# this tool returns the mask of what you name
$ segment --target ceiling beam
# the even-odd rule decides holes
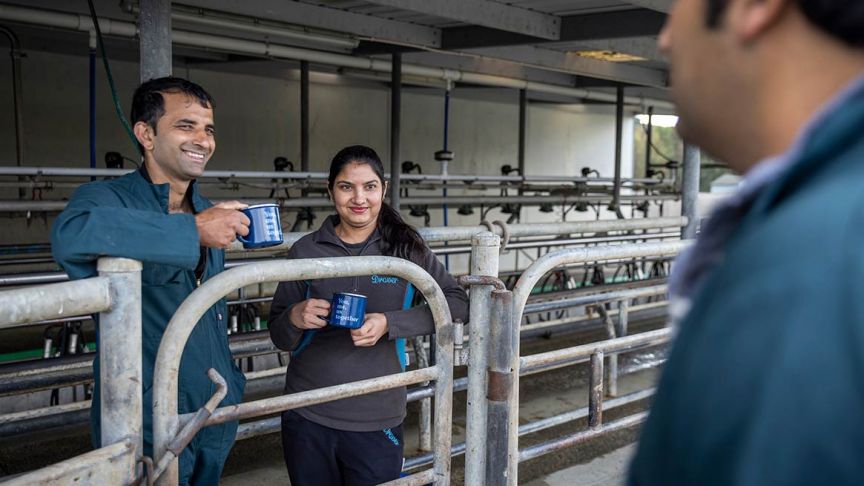
[[[490,57],[501,60],[513,62],[536,68],[624,83],[644,86],[661,87],[667,87],[667,74],[661,70],[648,68],[627,63],[604,61],[553,50],[530,46],[511,46],[473,50],[472,53]]]
[[[558,41],[574,41],[657,35],[665,22],[665,14],[644,8],[627,10],[567,16],[561,18],[561,34]],[[472,48],[517,45],[533,45],[551,42],[546,39],[493,29],[486,27],[454,27],[443,29],[441,48],[452,50]]]
[[[270,0],[183,0],[184,5],[232,13],[256,18],[260,18],[354,35],[366,40],[376,40],[401,44],[407,44],[430,47],[441,47],[441,29],[410,23],[350,12],[340,9],[292,1]]]
[[[664,62],[665,58],[660,54],[657,44],[657,40],[652,37],[637,37],[635,38],[627,38],[581,41],[564,45],[549,45],[557,50],[564,48],[569,51],[588,50],[597,50],[610,51],[639,57],[647,60]]]
[[[626,3],[642,8],[653,10],[658,12],[667,13],[671,10],[672,5],[675,0],[626,0]]]
[[[365,0],[369,3],[388,6],[461,22],[524,35],[550,40],[559,40],[561,28],[561,22],[558,16],[487,0]]]

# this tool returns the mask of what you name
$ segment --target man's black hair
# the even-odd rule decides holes
[[[853,47],[864,47],[864,1],[860,0],[794,0],[798,7],[810,22],[826,33]],[[707,0],[706,24],[710,27],[715,27],[719,25],[722,14],[729,0]]]
[[[134,93],[131,111],[131,121],[133,125],[140,121],[147,123],[155,132],[158,120],[165,112],[163,93],[180,93],[185,94],[197,100],[200,105],[205,108],[212,108],[213,99],[202,87],[197,84],[182,78],[169,76],[149,80],[141,84]]]

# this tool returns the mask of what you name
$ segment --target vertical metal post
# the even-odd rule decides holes
[[[172,45],[171,0],[140,0],[140,12],[138,22],[139,26],[140,78],[141,83],[151,79],[172,75]]]
[[[89,146],[90,168],[96,168],[96,75],[96,49],[97,45],[95,36],[92,32],[90,36],[89,55]],[[90,179],[95,181],[95,178]]]
[[[651,156],[653,148],[652,136],[653,124],[653,106],[648,106],[648,118],[645,149],[645,166],[643,176],[645,178],[649,178],[651,167]]]
[[[469,314],[471,318],[468,328],[469,334],[469,356],[466,425],[466,441],[465,482],[466,486],[480,486],[484,484],[486,471],[486,457],[487,409],[486,405],[487,373],[489,348],[491,294],[492,286],[472,286],[470,290],[470,305]],[[500,237],[492,232],[481,232],[472,237],[471,275],[484,276],[498,276]]]
[[[110,281],[111,310],[100,314],[99,323],[100,380],[101,384],[101,442],[103,446],[127,440],[137,445],[136,459],[141,457],[143,449],[142,416],[143,399],[142,342],[141,271],[143,266],[139,261],[122,258],[100,258],[97,266],[100,275],[108,277]]]
[[[300,157],[300,166],[301,172],[309,172],[309,76],[309,61],[300,61],[300,148],[301,152]],[[307,192],[304,190],[304,197]]]
[[[681,237],[685,239],[691,239],[696,237],[698,225],[697,206],[697,201],[699,190],[700,174],[701,154],[700,150],[697,146],[686,143],[684,145],[684,160],[682,188],[682,215],[688,218],[687,224],[682,230]]]
[[[485,482],[480,484],[495,486],[516,485],[518,473],[518,429],[511,429],[511,416],[518,412],[512,408],[513,397],[519,393],[514,387],[514,369],[513,362],[518,358],[515,353],[516,345],[519,339],[519,329],[514,323],[512,293],[508,291],[495,290],[491,292],[492,310],[490,326],[490,346],[488,370],[487,411],[488,416],[487,431],[487,457]]]
[[[422,451],[432,451],[432,403],[431,398],[423,398],[420,402],[419,433],[419,449]],[[429,353],[425,348],[425,339],[422,337],[416,337],[413,341],[418,362],[417,364],[418,368],[424,368],[429,366]],[[424,382],[420,385],[425,386],[430,383]]]
[[[391,108],[390,131],[390,155],[391,159],[390,176],[390,204],[392,208],[398,212],[400,209],[400,148],[401,126],[401,96],[402,58],[401,53],[393,53],[392,58],[391,81]]]
[[[519,93],[519,120],[518,143],[518,164],[519,174],[524,177],[525,175],[525,160],[527,136],[527,110],[528,106],[527,91],[524,87]],[[520,188],[520,194],[522,192]]]
[[[609,354],[608,360],[607,377],[607,386],[606,395],[610,397],[614,397],[618,396],[618,379],[619,375],[618,362],[618,353]],[[618,306],[619,310],[618,318],[614,325],[614,338],[622,337],[626,336],[628,324],[629,302],[629,298],[619,302]]]
[[[616,132],[615,147],[613,200],[609,208],[614,210],[619,218],[623,218],[620,208],[621,178],[622,152],[623,122],[624,96],[624,87],[619,85],[616,90]]]
[[[450,484],[452,432],[453,386],[454,346],[454,327],[453,322],[438,325],[434,342],[436,365],[439,373],[435,388],[435,410],[434,433],[435,448],[433,452],[434,470],[437,477],[435,486],[446,486]]]
[[[589,427],[594,428],[599,428],[602,424],[603,381],[604,371],[603,362],[604,354],[601,350],[592,354],[590,358],[589,406]]]

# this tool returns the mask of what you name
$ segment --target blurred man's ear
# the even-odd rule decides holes
[[[725,13],[726,26],[734,33],[737,40],[744,44],[752,44],[781,20],[789,8],[794,8],[792,0],[730,0]]]
[[[133,131],[137,140],[145,152],[152,150],[154,145],[153,138],[155,134],[149,124],[143,121],[137,121],[133,127]]]

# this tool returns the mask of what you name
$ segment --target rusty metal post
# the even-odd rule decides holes
[[[591,354],[590,361],[589,401],[589,427],[594,428],[599,428],[602,424],[603,383],[604,368],[603,364],[604,354],[602,350]]]
[[[486,471],[486,460],[487,406],[486,402],[487,380],[487,367],[489,351],[490,312],[492,285],[473,285],[470,290],[469,357],[466,423],[466,449],[465,482],[466,486],[480,486],[484,484]],[[482,232],[472,237],[472,251],[470,272],[472,276],[498,276],[500,237],[490,232]]]
[[[135,456],[136,460],[141,457],[143,449],[142,417],[143,403],[141,278],[142,263],[138,261],[122,258],[101,258],[97,266],[100,276],[107,277],[110,283],[111,309],[99,315],[99,340],[101,395],[101,442],[103,446],[129,441],[136,446]],[[130,480],[135,477],[134,468],[131,472]]]
[[[419,433],[419,450],[427,452],[432,450],[432,407],[431,396],[420,400]],[[422,337],[417,337],[413,339],[414,347],[417,359],[417,368],[424,368],[429,366],[429,353],[425,347],[426,340]],[[424,382],[420,386],[428,386],[429,382]]]
[[[516,485],[518,470],[518,428],[511,428],[512,416],[519,413],[512,405],[518,397],[518,391],[515,387],[515,362],[518,358],[516,351],[519,335],[519,330],[513,314],[512,293],[508,291],[496,290],[491,292],[492,310],[490,325],[490,344],[488,368],[488,386],[486,398],[488,420],[487,425],[487,455],[484,484],[496,486]]]

